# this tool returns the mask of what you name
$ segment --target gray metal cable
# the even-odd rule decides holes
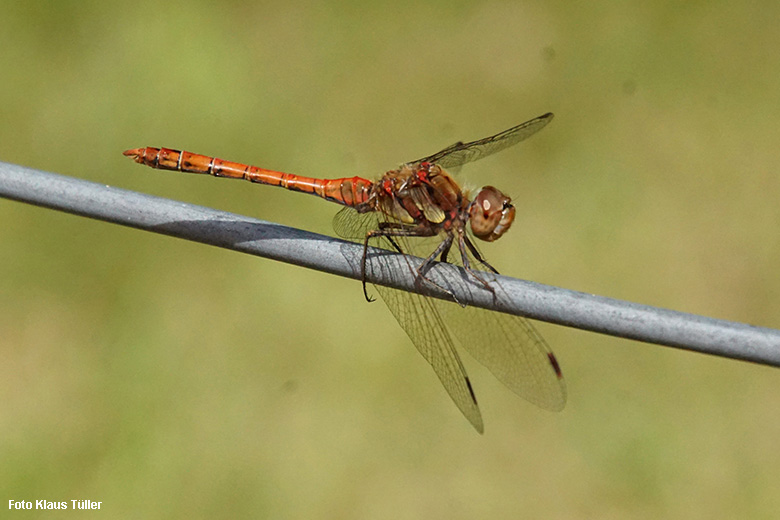
[[[329,237],[229,213],[0,162],[0,196],[62,211],[256,255],[359,280],[363,246]],[[430,271],[433,279],[450,290],[461,303],[616,336],[780,367],[780,331],[638,304],[501,276],[497,277],[507,296],[497,301],[493,294],[468,279],[454,266],[438,265]],[[390,269],[377,270],[368,282],[443,298],[431,287],[416,287],[404,256],[373,249],[370,258],[383,257]]]

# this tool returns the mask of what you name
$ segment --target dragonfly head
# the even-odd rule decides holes
[[[470,205],[468,210],[471,229],[474,235],[479,239],[491,242],[499,238],[510,228],[515,216],[515,208],[511,203],[511,199],[492,186],[487,186],[481,189]]]

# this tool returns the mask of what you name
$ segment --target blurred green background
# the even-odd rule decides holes
[[[112,2],[60,1],[0,2],[0,160],[329,233],[336,205],[274,188],[141,168],[120,155],[126,147],[169,146],[310,176],[376,176],[398,164],[433,152],[454,141],[480,138],[552,110],[554,123],[526,143],[463,170],[471,184],[494,184],[514,196],[519,212],[511,234],[482,251],[505,274],[583,291],[763,326],[780,328],[780,144],[780,4],[720,2],[339,2]],[[480,399],[487,433],[477,436],[382,304],[366,305],[358,283],[296,267],[0,199],[0,488],[3,500],[102,500],[101,517],[120,518],[626,518],[775,518],[780,506],[780,374],[776,370],[539,323],[562,364],[571,396],[561,414],[546,413],[515,397],[472,360],[464,358]],[[65,517],[38,511],[24,517]]]

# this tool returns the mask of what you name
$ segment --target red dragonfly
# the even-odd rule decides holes
[[[139,163],[159,169],[208,174],[219,177],[237,178],[311,194],[345,206],[334,218],[334,229],[340,237],[364,243],[362,266],[364,295],[370,301],[365,285],[366,274],[383,265],[366,259],[369,245],[426,258],[419,267],[413,269],[418,283],[432,285],[449,292],[427,276],[428,271],[438,261],[461,265],[472,278],[498,298],[506,297],[497,282],[489,277],[497,271],[482,257],[471,236],[489,242],[499,239],[510,227],[516,214],[510,198],[492,186],[484,187],[472,198],[444,168],[453,169],[501,151],[526,139],[540,130],[552,120],[554,114],[548,113],[492,136],[468,143],[458,142],[432,155],[406,163],[373,181],[358,177],[332,179],[310,178],[171,149],[150,147],[127,150],[123,153]],[[515,393],[544,409],[560,411],[566,403],[566,388],[558,362],[545,341],[526,319],[453,303],[380,286],[374,286],[422,355],[431,365],[454,402],[479,433],[484,427],[473,389],[453,342],[453,334],[463,347]],[[459,255],[449,255],[454,243]]]

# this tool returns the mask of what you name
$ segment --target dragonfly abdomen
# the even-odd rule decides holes
[[[335,179],[323,179],[307,177],[275,171],[189,152],[165,148],[146,147],[128,150],[123,153],[139,163],[158,169],[205,174],[220,177],[243,179],[257,183],[283,187],[289,190],[313,194],[327,200],[349,206],[355,206],[366,203],[370,196],[373,185],[371,181],[358,177]]]

